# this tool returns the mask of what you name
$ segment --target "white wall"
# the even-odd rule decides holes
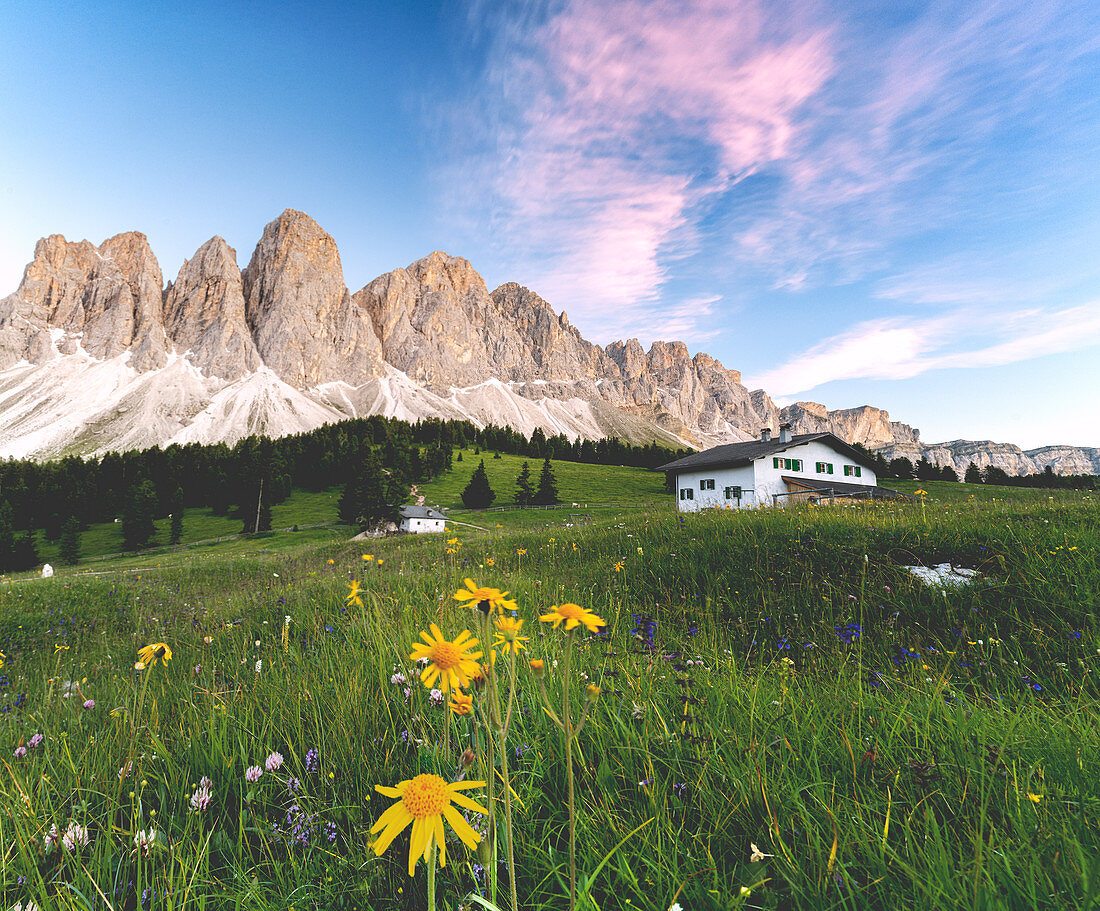
[[[776,505],[772,495],[788,493],[787,485],[782,481],[783,476],[803,478],[826,487],[830,481],[876,487],[877,481],[874,471],[864,466],[860,466],[861,476],[844,476],[844,466],[856,464],[820,440],[791,447],[777,455],[757,460],[753,465],[736,468],[704,468],[683,472],[677,475],[674,495],[679,512],[692,512],[707,508],[745,508]],[[801,471],[773,467],[773,457],[784,459],[801,459],[803,464]],[[726,486],[741,486],[743,490],[741,501],[725,499]],[[832,463],[834,469],[832,474],[816,472],[816,462]],[[700,490],[700,481],[714,479],[714,490]],[[686,489],[692,490],[692,499],[681,499],[680,491]],[[778,505],[786,505],[787,497],[779,497]]]
[[[444,532],[444,520],[440,520],[427,518],[414,518],[412,519],[402,519],[401,526],[403,531],[415,534],[422,533]]]
[[[788,449],[783,452],[757,460],[755,464],[754,482],[761,505],[773,506],[773,495],[789,493],[787,486],[782,480],[783,476],[803,478],[826,487],[829,481],[867,486],[877,486],[876,473],[868,467],[860,466],[861,476],[844,476],[844,466],[857,464],[821,441],[812,441]],[[801,459],[803,463],[801,471],[774,468],[773,457],[784,459]],[[832,463],[834,470],[832,474],[816,472],[816,462]],[[783,496],[778,499],[778,505],[786,505],[787,497]]]
[[[677,507],[680,512],[692,512],[707,508],[744,508],[756,505],[756,500],[752,491],[754,484],[752,465],[736,468],[706,468],[678,474],[675,494]],[[726,486],[741,486],[743,490],[740,503],[735,499],[726,500],[725,491]],[[714,479],[714,490],[700,490],[700,480]],[[693,496],[692,500],[680,499],[681,489],[691,489]]]

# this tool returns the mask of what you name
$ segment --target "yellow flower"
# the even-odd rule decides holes
[[[527,549],[525,548],[520,548],[516,550],[516,552],[518,556],[523,556],[527,554]]]
[[[555,629],[565,620],[567,631],[573,629],[583,623],[591,632],[599,632],[598,627],[607,625],[605,621],[587,609],[572,603],[566,603],[559,606],[554,606],[551,612],[538,618],[543,622],[552,622]]]
[[[363,554],[362,556],[362,560],[365,561],[369,562],[369,561],[373,560],[373,555],[371,554]]]
[[[617,572],[621,572],[625,565],[624,561],[615,561],[614,570]]]
[[[478,643],[478,639],[471,639],[469,631],[463,631],[453,642],[446,639],[437,625],[432,622],[430,626],[431,636],[426,631],[420,634],[426,643],[415,643],[409,657],[415,661],[426,657],[430,663],[421,671],[420,678],[425,686],[431,688],[437,679],[443,692],[464,687],[477,674],[479,667],[476,659],[482,656],[481,652],[470,652]]]
[[[457,715],[468,715],[472,711],[473,703],[472,695],[456,689],[453,694],[449,705],[453,713]]]
[[[470,606],[475,607],[484,602],[489,602],[489,610],[497,609],[501,611],[517,609],[516,601],[507,599],[508,591],[502,592],[498,589],[483,586],[479,587],[470,578],[464,580],[467,589],[461,589],[453,595],[453,600],[470,602]]]
[[[449,783],[434,774],[421,774],[412,779],[400,782],[395,788],[378,785],[374,789],[385,796],[399,798],[399,802],[389,807],[371,828],[370,833],[383,832],[374,844],[375,855],[380,856],[406,827],[412,824],[408,870],[410,876],[414,875],[416,862],[422,856],[428,861],[433,843],[439,847],[440,866],[445,866],[445,846],[443,822],[444,817],[464,844],[472,850],[480,840],[480,836],[453,806],[452,802],[465,809],[488,815],[486,809],[459,791],[484,786],[484,781],[466,781]]]
[[[1040,803],[1043,798],[1043,796],[1028,791],[1027,794],[1028,799],[1034,803]]]
[[[529,662],[529,665],[536,678],[544,677],[546,668],[545,661],[542,659],[534,659]]]
[[[335,563],[335,559],[330,558],[326,561],[328,565],[332,565]]]
[[[167,643],[159,642],[147,645],[139,650],[140,663],[147,667],[154,667],[159,659],[165,666],[172,657],[172,653]]]
[[[358,580],[353,580],[349,585],[349,593],[345,600],[348,605],[355,605],[359,607],[364,607],[363,602],[359,595],[361,588]]]
[[[485,564],[490,567],[494,566],[495,564],[495,559],[491,557],[486,559]]]
[[[501,646],[503,652],[508,653],[514,648],[517,652],[526,647],[522,644],[530,638],[519,635],[524,621],[513,617],[503,616],[494,621],[497,630],[494,634],[495,645]]]

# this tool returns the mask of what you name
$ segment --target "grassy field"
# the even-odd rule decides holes
[[[426,773],[454,779],[467,744],[478,754],[467,777],[496,784],[466,792],[493,809],[499,838],[470,852],[451,836],[435,906],[509,906],[500,756],[487,749],[486,691],[474,691],[475,715],[453,719],[419,682],[408,651],[432,622],[449,638],[476,627],[478,615],[451,598],[466,578],[511,591],[528,637],[514,683],[499,659],[494,677],[516,700],[505,753],[513,799],[517,895],[522,908],[568,908],[568,779],[563,738],[547,715],[526,658],[545,658],[550,702],[561,712],[561,682],[570,680],[573,718],[584,712],[586,684],[603,688],[574,744],[579,908],[1090,908],[1100,900],[1100,688],[1097,684],[1100,500],[1079,494],[1023,491],[928,484],[925,502],[678,516],[663,498],[647,508],[588,509],[591,525],[572,525],[569,510],[462,514],[481,528],[453,527],[450,535],[349,542],[347,528],[320,528],[65,569],[56,578],[0,584],[0,686],[2,907],[33,899],[41,908],[424,908],[429,884],[424,861],[408,876],[408,834],[376,856],[371,827],[395,800],[374,790]],[[569,600],[606,618],[606,635],[578,638],[566,678],[566,635],[537,618]],[[903,568],[946,561],[979,571],[977,583],[953,590],[926,586]],[[170,663],[135,671],[138,648],[159,641],[172,647]],[[362,605],[347,600],[351,581],[362,585]],[[597,491],[599,469],[587,466],[587,489]],[[273,751],[284,757],[279,769],[264,769]]]
[[[651,505],[670,499],[663,491],[664,476],[660,473],[632,467],[599,466],[580,463],[551,461],[561,499],[565,504],[575,503],[580,506],[611,503],[619,505]],[[499,459],[487,451],[475,456],[473,450],[462,450],[463,462],[453,462],[453,471],[424,486],[422,490],[427,503],[456,508],[462,508],[461,494],[480,461],[484,461],[491,488],[496,494],[495,507],[511,506],[515,501],[515,480],[526,460],[530,468],[532,484],[537,485],[543,461],[502,454]]]

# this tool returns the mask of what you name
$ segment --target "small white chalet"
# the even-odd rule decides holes
[[[679,511],[684,512],[713,508],[741,508],[788,505],[792,503],[829,501],[840,498],[892,499],[901,495],[878,486],[873,463],[867,456],[830,433],[790,434],[790,424],[781,426],[778,438],[772,438],[770,429],[762,430],[760,440],[718,446],[667,464],[658,469],[671,477]]]
[[[437,510],[429,507],[415,506],[403,506],[400,512],[400,528],[402,532],[417,534],[422,533],[438,533],[444,531],[446,517]]]

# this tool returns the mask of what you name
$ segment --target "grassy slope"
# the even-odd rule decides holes
[[[663,491],[663,474],[637,468],[593,465],[552,460],[551,464],[557,483],[560,498],[564,503],[591,504],[607,503],[637,505],[652,505],[669,498]],[[495,459],[492,452],[483,452],[476,456],[472,450],[463,450],[463,462],[453,462],[453,470],[440,478],[423,486],[426,503],[461,509],[461,494],[480,461],[484,461],[491,488],[497,495],[494,508],[514,504],[516,479],[525,460],[529,464],[533,485],[537,485],[543,461],[502,454],[500,459]]]

